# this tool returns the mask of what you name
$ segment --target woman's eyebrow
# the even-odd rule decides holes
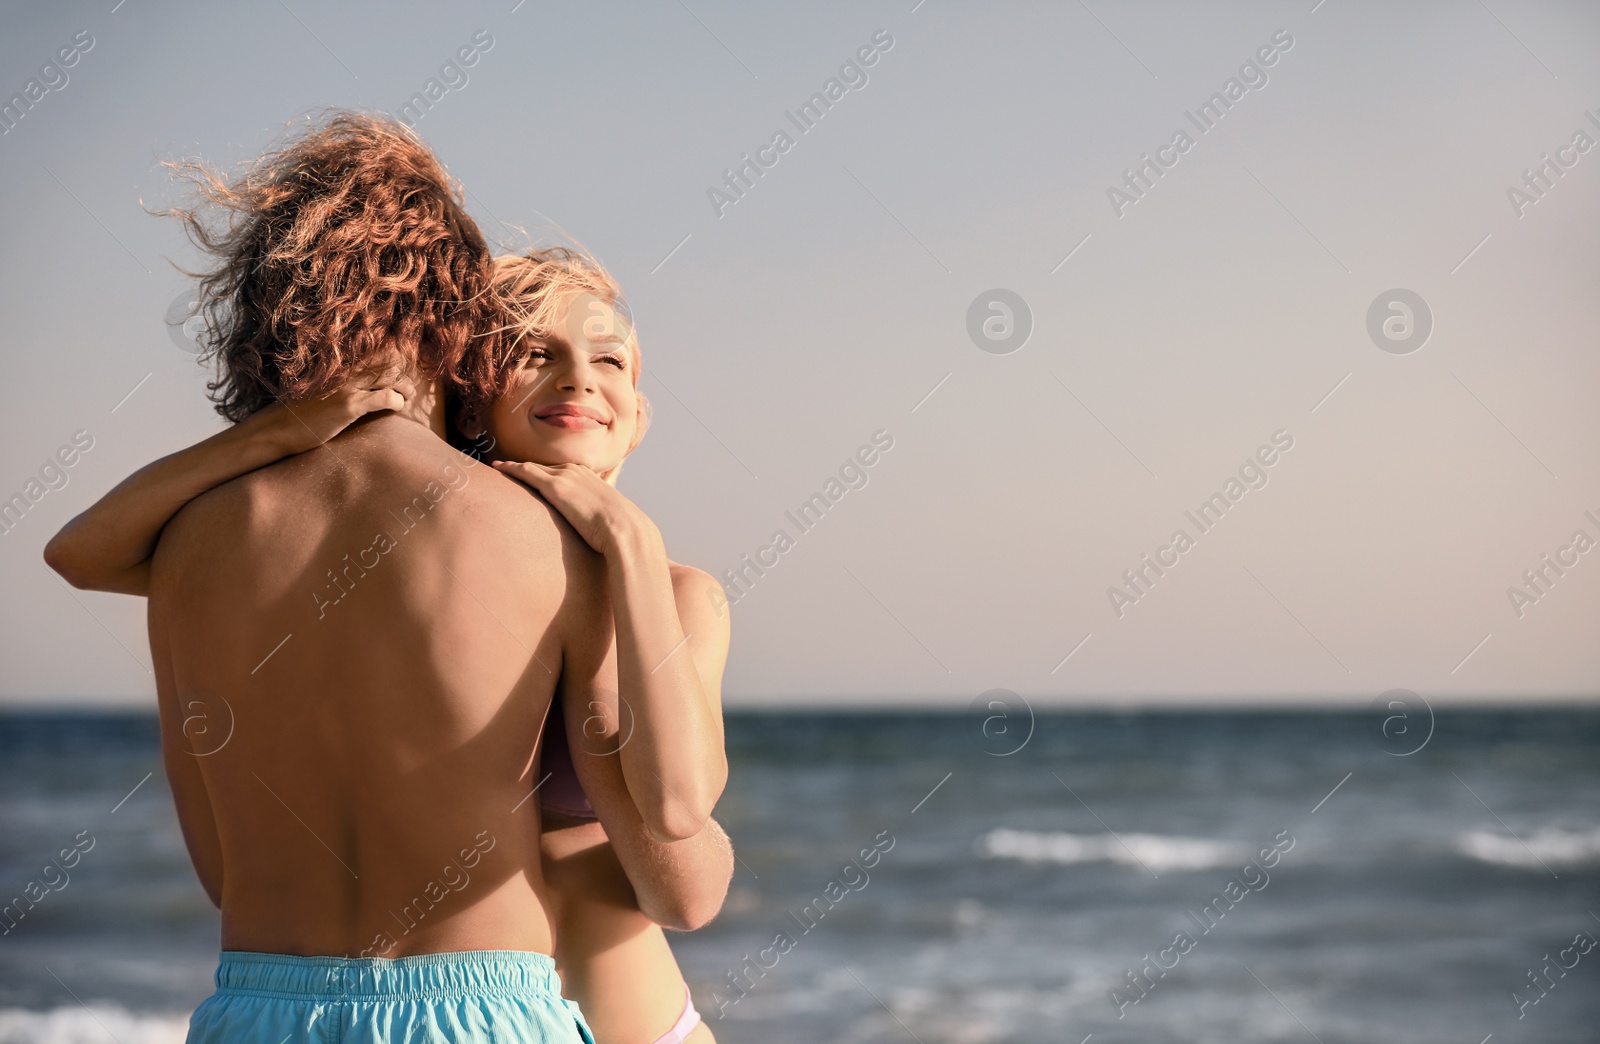
[[[570,347],[571,343],[564,337],[557,335],[546,335],[542,337],[525,337],[525,343],[531,348],[544,348],[554,346]],[[592,346],[625,346],[630,343],[628,338],[622,337],[614,333],[609,333],[603,336],[588,339],[588,343]]]

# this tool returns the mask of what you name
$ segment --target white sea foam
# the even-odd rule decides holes
[[[1081,835],[1064,832],[1036,832],[997,828],[980,837],[976,844],[981,857],[1013,859],[1031,863],[1048,862],[1072,865],[1104,861],[1135,866],[1143,866],[1156,873],[1166,870],[1196,870],[1241,864],[1247,861],[1252,853],[1248,846],[1222,841],[1136,833],[1125,834]]]
[[[183,1044],[188,1028],[188,1015],[149,1015],[133,1013],[116,1006],[96,1004],[88,1006],[65,1007],[43,1012],[0,1007],[0,1044],[106,1044],[108,1033],[122,1044]]]
[[[1547,867],[1572,866],[1600,863],[1600,826],[1584,831],[1570,831],[1554,828],[1543,828],[1521,835],[1521,840],[1505,834],[1475,830],[1455,837],[1455,848],[1466,856],[1487,863],[1544,871]]]

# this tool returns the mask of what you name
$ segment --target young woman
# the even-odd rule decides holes
[[[667,588],[687,639],[674,653],[693,660],[708,706],[684,711],[705,720],[651,720],[644,701],[626,699],[642,679],[619,677],[621,720],[590,730],[579,714],[550,714],[539,771],[545,876],[554,897],[555,957],[565,993],[578,1003],[599,1041],[632,1044],[714,1040],[696,1012],[660,924],[688,930],[708,921],[720,905],[728,877],[665,890],[637,888],[584,796],[572,759],[619,754],[617,743],[648,742],[703,757],[709,734],[721,758],[721,680],[728,647],[726,608],[710,575],[665,559],[654,525],[615,488],[622,460],[639,444],[647,424],[649,404],[638,390],[640,352],[631,327],[618,310],[620,291],[604,269],[585,255],[556,247],[494,261],[493,292],[505,315],[504,357],[475,359],[479,380],[459,387],[454,413],[457,441],[547,499],[606,560],[614,602],[636,618],[615,620],[617,641],[628,642],[654,623],[648,590]],[[415,393],[409,384],[367,380],[319,399],[262,408],[226,431],[138,471],[62,529],[44,550],[47,562],[77,587],[142,595],[147,591],[150,558],[165,523],[191,499],[219,484],[297,453],[313,451],[363,416],[401,406]],[[672,807],[706,807],[703,794],[676,796],[659,776],[625,781],[636,801],[661,803],[660,822],[673,822]],[[665,840],[629,854],[676,880],[704,871],[704,856],[687,857]],[[729,854],[720,827],[710,819],[703,826]],[[702,827],[687,821],[670,833],[686,837]],[[593,739],[602,734],[610,749],[596,749]]]

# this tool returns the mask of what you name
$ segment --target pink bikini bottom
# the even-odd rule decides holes
[[[690,1032],[703,1020],[693,1005],[692,995],[686,983],[685,988],[686,999],[683,1013],[673,1027],[657,1039],[653,1044],[680,1044],[687,1039]]]

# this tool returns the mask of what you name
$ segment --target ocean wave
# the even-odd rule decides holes
[[[1064,832],[1036,832],[997,828],[977,839],[977,850],[983,858],[1014,859],[1031,863],[1047,862],[1072,865],[1102,861],[1144,867],[1158,873],[1164,870],[1197,870],[1242,864],[1250,859],[1251,851],[1248,846],[1222,841],[1136,833],[1117,835],[1080,835]]]
[[[187,1034],[189,1016],[136,1014],[119,1007],[95,1004],[40,1012],[13,1008],[0,1008],[0,1044],[105,1044],[108,1032],[121,1044],[182,1044]]]
[[[1556,828],[1541,828],[1519,839],[1487,831],[1474,831],[1458,835],[1455,839],[1455,849],[1470,858],[1491,864],[1543,871],[1548,867],[1585,865],[1600,862],[1600,826],[1586,831],[1568,831]]]

